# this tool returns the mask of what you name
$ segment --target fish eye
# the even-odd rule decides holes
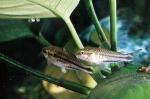
[[[84,51],[81,51],[81,54],[84,54]]]

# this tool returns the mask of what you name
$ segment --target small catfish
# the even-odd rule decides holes
[[[112,63],[117,62],[132,62],[133,58],[133,53],[125,54],[118,52],[112,51],[105,49],[101,48],[87,47],[85,48],[80,50],[76,52],[76,57],[81,60],[90,64],[100,64],[108,62]],[[139,51],[138,49],[136,52]]]
[[[82,65],[78,59],[77,59],[75,55],[67,51],[62,48],[56,47],[52,46],[54,47],[43,48],[42,51],[42,52],[44,56],[47,60],[47,63],[48,65],[52,64],[56,66],[61,68],[62,72],[64,72],[65,74],[66,70],[66,69],[71,70],[78,70],[83,71],[90,74],[92,73],[92,68],[83,64]]]

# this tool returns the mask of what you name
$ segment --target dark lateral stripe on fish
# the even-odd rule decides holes
[[[87,49],[85,50],[89,51],[87,50],[91,51],[89,50],[94,50],[94,51],[99,53],[101,55],[108,56],[119,57],[123,58],[124,57],[132,57],[132,54],[131,56],[132,52],[131,54],[123,54],[119,52],[115,52],[102,48],[96,49],[90,48],[92,47],[87,47]]]
[[[72,63],[69,63],[70,64],[70,66],[68,66],[65,68],[72,69],[72,70],[81,70],[86,72],[92,74],[92,69],[91,68],[88,68],[88,67],[86,68],[86,67],[81,67],[82,66],[76,65],[74,64],[76,67],[71,66]],[[59,61],[61,61],[61,62],[68,64],[68,61],[64,60],[59,57],[55,57],[60,60]],[[78,67],[77,66],[78,66]],[[77,68],[76,68],[77,67]]]
[[[80,65],[80,64],[74,61],[77,61],[72,59],[77,58],[75,57],[77,56],[73,57],[68,54],[71,54],[67,52],[62,49],[58,48],[56,49],[58,50],[53,50],[52,48],[53,53],[52,54],[50,49],[47,54],[51,56],[56,58],[56,57],[62,62],[66,64],[75,64],[73,65],[77,67],[74,67],[80,70],[81,68],[82,70],[87,72],[92,73],[92,69],[89,67],[83,65],[85,64]],[[70,58],[71,56],[71,60]]]
[[[68,59],[63,57],[56,54],[51,55],[53,54],[48,54],[50,55],[57,58],[62,62],[62,60],[65,60],[63,62],[68,63],[68,62],[72,64],[73,64],[79,68],[81,68],[83,71],[84,69],[87,70],[88,72],[92,72],[92,69],[89,67],[81,66],[77,63]],[[74,68],[73,67],[73,69],[74,69]]]
[[[132,55],[128,54],[118,54],[120,55],[114,54],[102,53],[100,53],[100,55],[105,56],[111,57],[122,58],[132,58]]]
[[[50,54],[50,53],[47,54],[51,55],[51,56],[56,57],[66,60],[67,61],[74,64],[74,65],[80,66],[80,64],[79,64],[72,59],[67,59],[70,58],[70,56],[66,55],[70,53],[64,52],[63,54],[62,51],[60,50],[54,53],[54,54]],[[82,66],[82,67],[89,68],[89,67],[86,66]],[[65,53],[65,54],[64,53]],[[67,53],[67,54],[66,53]]]
[[[110,56],[112,57],[108,56],[107,55],[107,60],[102,61],[105,62],[117,62],[121,61],[119,62],[123,61],[128,62],[132,62],[133,58],[134,57],[116,57]]]
[[[92,73],[91,69],[90,71],[86,69],[80,68],[81,69],[77,68],[73,68],[72,66],[68,66],[70,67],[66,67],[69,69],[76,70],[82,71],[81,70],[86,72],[92,74]]]
[[[122,60],[104,60],[106,61],[102,61],[105,62],[122,62]],[[124,60],[124,62],[132,62],[132,60]]]
[[[123,56],[125,57],[117,56],[115,56],[103,55],[109,58],[110,58],[114,59],[112,58],[123,59],[132,60],[134,58],[131,56],[125,56],[127,57]]]

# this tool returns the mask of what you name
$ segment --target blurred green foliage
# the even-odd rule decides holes
[[[128,66],[123,68],[117,72],[116,72],[106,79],[105,79],[98,85],[96,87],[91,94],[90,94],[88,99],[148,99],[150,98],[150,94],[148,93],[150,90],[150,76],[149,74],[145,74],[137,72],[136,71],[138,67],[139,66],[133,65],[128,65]]]
[[[29,38],[33,36],[31,35],[33,35],[28,26],[25,22],[26,21],[20,20],[11,20],[13,19],[9,20],[2,20],[1,18],[0,23],[0,42],[7,42],[13,40],[24,38]]]

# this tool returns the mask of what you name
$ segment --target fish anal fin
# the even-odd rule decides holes
[[[62,73],[66,73],[68,71],[63,67],[62,66],[61,71]]]

